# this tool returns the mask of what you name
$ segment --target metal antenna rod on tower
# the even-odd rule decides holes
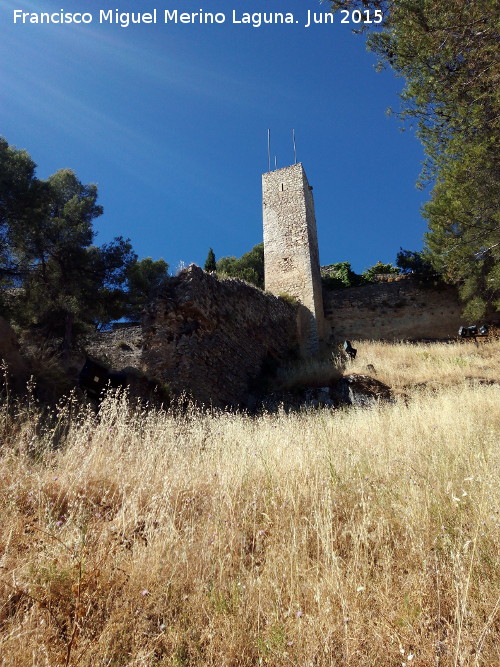
[[[270,147],[270,129],[268,129],[268,172],[272,171],[271,170],[271,166]]]
[[[294,152],[294,164],[297,164],[296,144],[295,134],[295,130],[293,128],[292,131],[293,144]]]
[[[277,168],[277,156],[276,155],[274,161],[275,171]]]

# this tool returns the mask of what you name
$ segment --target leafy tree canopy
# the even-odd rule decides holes
[[[128,268],[138,260],[129,241],[118,236],[111,242],[100,246],[94,245],[95,233],[92,222],[102,214],[102,208],[97,202],[97,189],[95,185],[83,185],[72,170],[62,169],[44,181],[35,177],[35,165],[27,153],[9,146],[5,140],[0,139],[0,282],[3,287],[19,287],[13,299],[3,299],[3,306],[9,304],[10,314],[20,325],[28,327],[35,326],[43,333],[63,337],[63,348],[68,351],[73,344],[75,334],[87,327],[121,318],[126,312],[125,284],[129,277]]]
[[[435,273],[430,263],[426,258],[423,252],[405,250],[401,247],[396,258],[396,264],[402,274],[422,277],[426,277]]]
[[[498,65],[498,36],[500,20],[497,0],[344,0],[331,0],[332,10],[380,10],[383,16],[382,25],[366,24],[364,30],[376,29],[367,37],[368,48],[380,55],[380,66],[389,66],[405,80],[400,117],[415,124],[426,153],[426,160],[420,182],[434,182],[431,199],[423,211],[429,225],[426,254],[433,265],[447,280],[458,284],[469,315],[479,317],[490,303],[500,308],[500,282],[499,278],[500,240],[499,186],[500,160],[500,77]]]
[[[122,316],[123,304],[122,287],[126,279],[126,267],[137,259],[129,241],[119,237],[100,247],[93,244],[95,234],[92,223],[103,211],[97,203],[97,186],[82,184],[71,170],[59,170],[45,182],[40,182],[37,207],[27,209],[26,214],[10,221],[10,242],[12,254],[24,268],[22,290],[19,295],[16,316],[19,322],[27,326],[34,324],[48,335],[63,336],[66,351],[72,346],[75,333],[88,325],[107,322]]]
[[[167,262],[161,259],[155,261],[150,257],[130,263],[127,268],[127,296],[126,317],[130,320],[138,320],[142,317],[142,312],[148,303],[157,296],[169,278]]]
[[[26,151],[16,149],[8,144],[6,140],[0,137],[0,286],[13,286],[15,278],[19,276],[20,270],[10,247],[11,224],[24,218],[27,212],[35,207],[39,192],[38,184],[34,176],[36,166]]]
[[[255,246],[248,252],[238,259],[232,256],[219,259],[216,264],[217,272],[220,275],[225,275],[229,277],[236,277],[247,281],[262,289],[264,288],[264,249],[263,242]]]

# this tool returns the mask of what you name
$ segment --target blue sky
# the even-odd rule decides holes
[[[37,173],[42,179],[61,168],[72,168],[84,183],[97,183],[104,214],[95,221],[99,244],[119,235],[130,238],[139,257],[165,258],[174,272],[181,263],[204,263],[210,245],[217,256],[240,255],[262,240],[261,173],[267,170],[267,128],[271,129],[272,158],[280,168],[293,162],[292,127],[297,137],[297,159],[302,162],[314,191],[321,263],[349,261],[358,272],[378,261],[393,262],[399,248],[421,250],[426,226],[419,209],[430,193],[414,188],[424,154],[412,131],[400,132],[398,120],[385,114],[387,106],[398,108],[398,94],[403,84],[389,72],[375,73],[375,57],[365,51],[364,38],[351,34],[352,25],[333,24],[304,27],[307,11],[326,12],[328,6],[313,0],[266,1],[211,0],[206,3],[179,0],[178,4],[139,0],[111,3],[107,0],[22,2],[0,0],[0,132],[10,144],[27,149],[38,166]],[[67,12],[90,12],[95,19],[88,25],[13,24],[13,11],[58,12],[63,8]],[[158,24],[122,26],[98,23],[100,9],[118,9],[122,12],[158,12]],[[232,23],[233,8],[240,19],[243,12],[293,12],[298,24],[253,26]],[[163,9],[197,12],[225,13],[227,22],[217,25],[163,23]]]

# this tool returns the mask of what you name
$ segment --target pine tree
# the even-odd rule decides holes
[[[123,317],[125,307],[125,293],[123,289],[127,278],[127,267],[137,259],[128,239],[118,238],[101,246],[94,245],[95,233],[92,222],[102,213],[102,207],[97,204],[97,186],[82,184],[73,171],[64,168],[45,180],[36,179],[34,164],[27,153],[8,146],[6,141],[0,138],[0,287],[20,287],[13,298],[0,300],[8,304],[8,315],[23,327],[32,327],[49,337],[60,337],[63,341],[63,350],[68,353],[78,332]]]
[[[161,291],[168,279],[168,265],[166,261],[162,259],[154,261],[149,257],[134,262],[130,264],[127,270],[126,318],[129,320],[140,320],[144,309]]]
[[[447,281],[457,284],[470,319],[482,317],[489,304],[500,308],[500,142],[500,90],[498,68],[498,0],[331,0],[332,11],[357,11],[364,17],[369,13],[383,18],[382,22],[365,24],[361,31],[376,29],[367,39],[368,48],[381,56],[380,66],[390,66],[397,75],[405,79],[405,87],[401,95],[402,109],[398,115],[404,121],[414,122],[427,155],[420,184],[433,183],[431,199],[423,208],[429,226],[425,256]]]
[[[212,248],[210,248],[207,257],[206,262],[205,260],[204,270],[208,272],[216,272],[217,268],[216,264],[216,260],[214,252]]]

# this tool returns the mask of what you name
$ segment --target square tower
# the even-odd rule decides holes
[[[297,299],[302,306],[299,316],[299,338],[304,353],[316,353],[319,349],[319,342],[323,337],[324,316],[316,224],[312,188],[309,184],[302,164],[298,163],[291,166],[266,173],[262,175],[263,204],[265,289],[276,295],[287,294]]]

